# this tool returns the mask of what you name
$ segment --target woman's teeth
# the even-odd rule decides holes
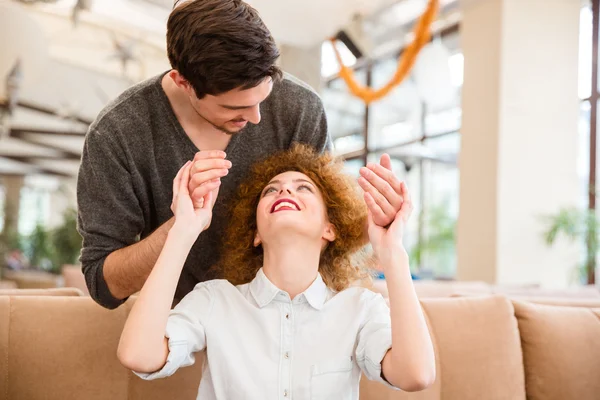
[[[295,204],[288,202],[282,202],[278,204],[277,205],[274,210],[275,211],[277,211],[285,207],[290,208],[288,209],[298,210],[298,208]]]

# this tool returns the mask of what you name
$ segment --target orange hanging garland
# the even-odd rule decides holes
[[[419,20],[414,29],[414,40],[404,51],[398,62],[398,67],[392,79],[385,85],[379,89],[375,90],[367,86],[363,86],[356,81],[352,70],[343,64],[341,56],[335,45],[335,39],[331,39],[336,58],[340,66],[339,76],[345,81],[351,93],[360,98],[367,104],[385,97],[391,90],[402,82],[411,70],[421,49],[428,43],[431,37],[430,29],[438,10],[439,6],[438,0],[430,0],[426,10]]]

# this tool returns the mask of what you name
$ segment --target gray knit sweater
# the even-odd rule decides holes
[[[80,259],[91,296],[104,307],[115,308],[125,301],[113,298],[103,277],[103,265],[106,258],[112,251],[128,246],[149,235],[158,227],[171,218],[172,182],[179,168],[199,150],[188,137],[179,123],[161,86],[163,74],[136,85],[126,91],[104,109],[90,127],[86,137],[78,178],[77,195],[79,216],[78,229],[83,238],[83,249]],[[219,240],[223,235],[228,222],[226,210],[238,187],[254,162],[280,150],[288,149],[293,142],[309,143],[321,152],[331,147],[323,106],[317,94],[295,78],[286,75],[285,79],[274,85],[272,93],[261,105],[261,122],[257,125],[249,124],[242,133],[233,136],[225,151],[232,164],[229,175],[223,179],[210,228],[201,235],[193,247],[184,267],[175,296],[176,302],[190,292],[197,283],[214,277],[208,271],[218,260]]]

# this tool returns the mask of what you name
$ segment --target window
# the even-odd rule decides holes
[[[405,247],[411,252],[418,255],[418,263],[411,265],[413,272],[422,277],[454,277],[456,269],[454,230],[458,211],[459,189],[458,181],[459,175],[457,164],[460,146],[461,109],[460,92],[462,86],[464,59],[459,47],[457,26],[435,44],[448,55],[446,65],[441,65],[448,82],[443,82],[444,92],[437,96],[437,87],[424,87],[413,74],[384,98],[367,106],[363,101],[351,95],[342,79],[331,75],[331,71],[338,71],[337,61],[331,70],[323,67],[322,71],[326,84],[322,96],[336,153],[346,156],[346,170],[355,175],[366,162],[377,162],[384,152],[390,154],[394,173],[410,187],[415,209],[407,227]],[[388,82],[396,70],[398,62],[397,57],[389,57],[368,63],[348,59],[346,65],[354,65],[355,76],[361,84],[377,88]],[[329,42],[323,44],[323,66],[331,64],[331,46]],[[428,93],[445,100],[432,105],[428,102]],[[425,65],[426,73],[435,74],[440,71]]]

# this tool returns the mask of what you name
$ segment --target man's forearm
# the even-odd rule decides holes
[[[143,286],[158,258],[166,240],[168,233],[174,222],[174,218],[171,218],[157,229],[149,236],[139,242],[111,253],[104,262],[103,271],[104,278],[111,293],[116,299],[123,299],[141,290]]]

